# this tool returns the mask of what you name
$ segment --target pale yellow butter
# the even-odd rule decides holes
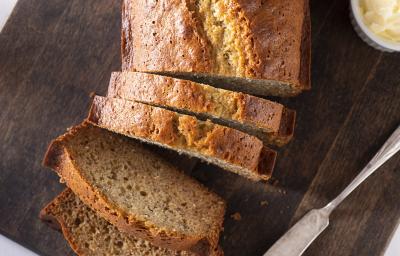
[[[365,24],[369,27],[371,31],[385,39],[396,42],[400,42],[400,0],[360,0],[360,10],[364,20]]]

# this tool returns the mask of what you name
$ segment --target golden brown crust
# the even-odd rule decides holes
[[[157,144],[169,148],[202,158],[207,161],[217,164],[224,168],[229,167],[229,170],[254,180],[268,179],[275,163],[276,152],[264,146],[262,142],[257,138],[234,129],[212,123],[200,121],[194,117],[180,114],[165,109],[154,107],[140,103],[119,99],[113,99],[96,96],[94,100],[87,120],[99,126],[121,134]],[[261,152],[269,152],[265,155]]]
[[[251,125],[261,129],[268,133],[273,133],[279,130],[280,123],[282,119],[282,113],[284,108],[281,104],[270,101],[257,97],[246,94],[241,93],[237,93],[238,96],[237,101],[239,112],[240,120],[242,120],[242,123],[248,123]]]
[[[246,94],[219,89],[203,84],[197,83],[191,81],[152,74],[135,72],[113,72],[111,77],[107,96],[111,98],[119,98],[137,101],[156,106],[162,107],[183,113],[195,115],[201,118],[210,118],[215,122],[219,124],[226,125],[258,137],[267,144],[282,146],[288,143],[293,136],[293,128],[289,134],[288,131],[282,132],[282,127],[293,126],[295,121],[295,114],[289,117],[282,114],[286,112],[295,112],[277,103],[257,97]]]
[[[150,72],[168,72],[210,74],[225,76],[233,76],[230,72],[218,69],[218,62],[215,58],[215,51],[209,37],[200,23],[205,19],[199,15],[197,2],[192,0],[183,1],[173,0],[160,0],[155,2],[124,0],[122,30],[122,48],[123,70]],[[234,76],[277,81],[290,87],[276,94],[296,95],[303,90],[310,88],[309,78],[310,58],[310,25],[308,0],[300,0],[296,1],[288,0],[256,0],[252,1],[244,0],[233,0],[224,7],[225,13],[237,14],[235,26],[240,26],[241,33],[237,36],[245,35],[242,41],[246,45],[241,45],[240,54],[246,55],[241,63],[247,70],[243,73],[239,72]]]
[[[271,134],[270,133],[268,137],[262,137],[263,141],[267,143],[271,143],[281,147],[285,145],[293,138],[294,134],[295,123],[296,117],[296,111],[288,109],[284,109],[282,117],[282,120],[280,124],[279,131],[276,133]]]
[[[196,71],[205,72],[210,69],[210,48],[208,42],[201,36],[196,28],[198,24],[192,17],[186,4],[182,4],[182,0],[154,1],[132,1],[123,1],[122,12],[122,57],[123,69],[146,70],[167,70],[175,66],[179,66],[179,68],[188,72]],[[164,20],[169,20],[172,22],[164,22]]]
[[[215,247],[218,243],[219,234],[210,234],[208,238],[202,237],[191,236],[173,231],[160,229],[153,224],[146,220],[142,220],[137,216],[127,213],[111,202],[99,191],[95,188],[82,176],[80,171],[64,144],[72,136],[80,130],[91,125],[87,123],[82,123],[81,125],[71,128],[69,132],[59,137],[51,143],[43,161],[44,165],[55,170],[61,178],[74,193],[86,204],[95,211],[98,215],[107,220],[114,225],[120,230],[145,240],[151,241],[154,245],[179,251],[184,250],[191,250],[191,248],[199,248],[199,242],[202,241],[201,250],[196,252],[200,255]],[[222,228],[223,217],[222,215],[219,225]]]
[[[267,132],[278,132],[282,114],[284,108],[281,104],[246,94],[214,88],[210,86],[189,81],[152,74],[133,72],[114,72],[111,77],[107,97],[114,97],[143,102],[153,105],[167,107],[196,113],[197,114],[207,114],[214,117],[226,119],[255,126]]]
[[[284,81],[293,86],[302,89],[308,87],[300,83],[299,79],[300,75],[301,57],[301,45],[303,36],[303,30],[304,16],[307,12],[308,5],[304,5],[306,0],[267,0],[256,0],[252,1],[244,0],[236,0],[244,12],[249,23],[254,41],[254,50],[259,56],[261,61],[258,66],[260,75],[256,77],[280,81]]]

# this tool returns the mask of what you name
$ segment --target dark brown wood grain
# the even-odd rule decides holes
[[[322,206],[341,191],[369,160],[400,122],[400,73],[398,69],[400,55],[382,53],[369,47],[358,38],[350,25],[347,0],[325,1],[313,0],[311,6],[313,39],[312,90],[293,99],[281,100],[299,112],[295,140],[280,151],[274,178],[278,184],[255,183],[209,165],[197,164],[191,174],[225,198],[228,206],[221,242],[226,255],[261,255],[299,218],[309,209]],[[20,0],[0,37],[0,232],[42,255],[73,255],[61,235],[40,222],[37,217],[40,209],[63,189],[55,174],[41,166],[41,161],[48,143],[68,127],[78,123],[85,117],[90,100],[90,92],[105,93],[110,73],[120,69],[120,0],[74,0],[68,1]],[[345,201],[333,214],[330,226],[307,251],[304,255],[381,255],[400,219],[400,156],[395,156]],[[189,172],[195,162],[168,152],[165,156]],[[242,218],[239,222],[229,216],[239,212]]]

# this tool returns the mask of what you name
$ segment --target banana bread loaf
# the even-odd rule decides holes
[[[293,96],[310,88],[310,22],[308,0],[219,0],[160,0],[156,1],[134,0],[123,0],[122,16],[122,70],[156,73],[198,81],[217,86],[258,95]]]

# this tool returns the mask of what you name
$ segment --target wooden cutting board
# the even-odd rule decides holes
[[[313,42],[312,91],[295,98],[282,101],[299,112],[295,140],[279,152],[279,158],[274,176],[276,185],[255,183],[205,164],[195,164],[192,174],[227,200],[228,206],[221,242],[226,255],[260,255],[280,237],[291,224],[311,208],[323,206],[351,181],[400,122],[400,55],[381,53],[367,46],[354,33],[348,17],[348,0],[311,1]],[[85,116],[90,101],[89,94],[93,91],[104,96],[111,71],[120,70],[120,1],[102,0],[20,0],[0,36],[0,232],[42,255],[73,255],[61,235],[40,222],[37,217],[40,209],[63,189],[55,174],[41,166],[41,160],[49,142],[71,125],[79,123]],[[397,155],[355,192],[332,216],[332,224],[304,255],[381,255],[398,223],[400,216],[400,155]],[[182,163],[187,171],[191,169],[187,160],[180,158],[176,162]],[[239,212],[242,220],[235,220],[229,216]]]

